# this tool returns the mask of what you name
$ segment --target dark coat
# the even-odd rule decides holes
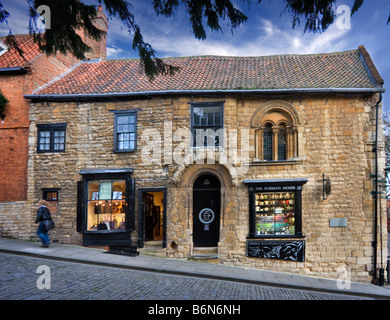
[[[41,205],[37,211],[37,214],[36,223],[41,222],[47,220],[52,220],[51,215],[49,209],[45,206]]]

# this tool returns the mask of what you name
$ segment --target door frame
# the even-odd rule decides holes
[[[143,248],[145,240],[145,215],[143,211],[142,200],[142,194],[148,192],[163,192],[163,235],[162,248],[166,248],[166,242],[167,236],[166,227],[167,223],[166,214],[166,207],[167,201],[166,197],[167,193],[167,187],[156,187],[154,188],[139,188],[138,191],[138,239],[137,244],[138,248]]]

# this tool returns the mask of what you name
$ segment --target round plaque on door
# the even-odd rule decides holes
[[[215,215],[212,209],[208,208],[203,208],[199,213],[199,219],[202,223],[207,224],[209,224],[214,220],[215,216]]]

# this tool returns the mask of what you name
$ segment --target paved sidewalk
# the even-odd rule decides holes
[[[213,264],[175,259],[161,258],[140,255],[135,257],[109,254],[104,250],[79,246],[59,244],[53,244],[48,248],[40,248],[41,242],[24,241],[0,237],[0,252],[15,253],[43,258],[123,268],[190,276],[194,276],[213,279],[242,282],[255,284],[307,290],[312,290],[333,293],[368,296],[376,298],[381,298],[390,299],[390,286],[386,286],[382,287],[370,284],[366,284],[351,282],[351,289],[338,289],[336,280],[307,276],[276,272],[266,271],[257,269],[217,264]]]

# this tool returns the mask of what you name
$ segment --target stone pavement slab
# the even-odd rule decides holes
[[[132,257],[112,254],[108,254],[105,250],[80,246],[59,244],[51,244],[49,248],[40,248],[40,242],[25,241],[5,238],[0,237],[0,252],[13,253],[46,258],[50,259],[108,266],[119,268],[126,268],[146,271],[167,273],[181,275],[201,277],[213,279],[242,282],[256,284],[325,292],[367,296],[379,298],[390,299],[390,286],[386,286],[382,287],[370,284],[351,282],[351,288],[340,289],[337,285],[337,280],[308,276],[262,270],[258,269],[235,266],[197,262],[168,258],[160,258],[149,256],[140,256]]]

